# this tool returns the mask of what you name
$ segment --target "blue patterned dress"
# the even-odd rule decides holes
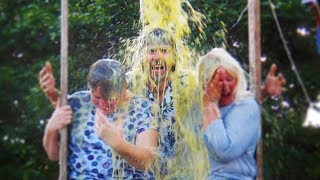
[[[153,178],[151,174],[145,171],[137,170],[128,164],[124,159],[111,149],[109,145],[99,138],[94,129],[94,124],[95,108],[91,102],[90,93],[87,91],[82,91],[73,94],[68,100],[69,105],[72,107],[73,115],[72,123],[70,129],[68,165],[69,171],[69,179],[115,179],[119,178],[128,179],[148,179]],[[124,138],[129,142],[134,144],[138,134],[146,130],[150,129],[150,122],[155,118],[151,112],[150,102],[145,99],[132,98],[128,105],[128,114],[125,116],[123,134]],[[116,121],[116,111],[110,115],[106,116],[109,121],[114,122]]]

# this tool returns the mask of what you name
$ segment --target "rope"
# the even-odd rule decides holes
[[[287,43],[284,37],[283,32],[281,28],[280,24],[275,11],[275,5],[271,2],[273,1],[269,0],[269,3],[271,8],[272,14],[276,23],[280,36],[286,52],[291,64],[292,68],[292,69],[294,72],[300,85],[301,85],[304,95],[310,105],[312,105],[313,104],[306,89],[304,84],[303,83],[301,76],[300,76],[296,66],[293,60],[291,53],[288,48]]]
[[[248,8],[248,3],[245,8],[244,8],[236,22],[236,23],[233,24],[232,27],[233,28],[238,24],[241,19],[243,15],[247,10]]]

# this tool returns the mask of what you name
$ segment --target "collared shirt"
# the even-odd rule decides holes
[[[173,104],[172,89],[171,81],[170,81],[166,90],[164,96],[162,103],[160,104],[160,108],[158,114],[158,131],[160,139],[159,142],[159,148],[162,156],[163,155],[165,159],[166,158],[171,158],[175,156],[174,144],[175,142],[174,123],[175,125],[175,112]],[[151,102],[156,103],[156,99],[151,91],[148,88],[146,96],[148,97]]]
[[[260,110],[258,105],[254,98],[245,98],[236,103],[233,103],[227,106],[220,108],[221,118],[214,121],[208,126],[204,133],[204,141],[208,151],[210,166],[210,171],[208,179],[253,179],[256,175],[256,162],[254,156],[260,133]]]
[[[171,81],[170,81],[166,90],[164,96],[163,100],[158,110],[157,116],[158,120],[157,124],[157,128],[159,136],[159,144],[158,149],[160,160],[160,171],[161,175],[164,175],[168,173],[167,163],[168,159],[171,159],[175,157],[175,135],[174,131],[175,131],[174,127],[175,123],[175,112],[173,104],[172,89]],[[154,103],[157,103],[156,99],[151,91],[148,88],[146,95],[149,100]]]
[[[166,89],[164,95],[163,100],[161,104],[158,103],[157,99],[154,95],[149,89],[146,85],[141,86],[140,82],[144,82],[141,74],[137,71],[130,71],[126,73],[126,75],[128,84],[128,88],[137,94],[144,96],[150,100],[153,104],[157,112],[157,116],[158,122],[156,122],[159,138],[159,146],[158,148],[160,157],[163,161],[168,158],[173,158],[175,155],[175,148],[174,150],[175,138],[174,128],[175,120],[175,110],[173,102],[173,94],[172,83],[173,82],[169,81]]]
[[[131,179],[138,178],[147,179],[152,178],[152,175],[144,171],[137,170],[128,164],[124,159],[111,149],[109,145],[100,138],[99,138],[94,129],[94,125],[95,107],[91,104],[90,94],[87,90],[73,94],[69,99],[68,102],[72,108],[73,114],[73,118],[71,126],[69,142],[69,154],[68,158],[69,176],[70,179],[112,179],[116,178]],[[128,110],[124,120],[123,135],[127,141],[134,144],[137,135],[142,132],[150,128],[150,121],[155,118],[151,112],[150,102],[146,99],[142,99],[132,98],[128,105]],[[110,122],[115,122],[117,118],[116,111],[110,115],[106,116]]]
[[[157,115],[158,120],[157,124],[159,137],[159,145],[158,149],[160,160],[161,175],[164,175],[170,173],[167,164],[169,159],[173,159],[176,155],[176,145],[177,147],[175,136],[176,113],[173,100],[173,90],[172,83],[173,82],[169,81],[166,89],[164,95],[163,100],[160,105],[157,99],[149,88],[145,85],[141,87],[141,83],[139,82],[144,82],[142,75],[138,73],[139,71],[131,71],[126,74],[127,75],[128,87],[138,94],[142,95],[143,94],[153,103],[157,110]],[[178,80],[179,78],[179,87],[184,88],[189,85],[190,85],[190,81],[194,80],[195,74],[189,71],[184,72],[184,71],[179,73]],[[195,92],[191,90],[190,92]]]

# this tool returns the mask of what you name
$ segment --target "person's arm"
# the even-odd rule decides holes
[[[269,70],[268,74],[265,80],[264,84],[261,88],[262,95],[262,99],[264,99],[269,96],[280,96],[285,90],[285,88],[283,87],[286,83],[286,81],[282,74],[280,72],[276,77],[275,75],[276,69],[277,71],[277,66],[274,64],[273,63]]]
[[[218,104],[216,103],[204,102],[203,117],[203,129],[206,129],[211,123],[220,118],[220,111],[218,107]]]
[[[220,76],[220,70],[217,70],[212,77],[213,79],[213,81],[209,81],[209,82],[206,87],[204,94],[203,101],[203,108],[204,106],[203,113],[203,129],[205,129],[213,122],[219,118],[220,118],[220,111],[218,105],[219,100],[221,95],[222,87],[222,85],[219,80]]]
[[[96,111],[96,121],[95,128],[98,135],[114,150],[121,156],[131,165],[139,169],[145,170],[147,168],[153,163],[155,154],[152,152],[157,145],[158,139],[158,135],[156,131],[152,129],[144,131],[138,134],[136,138],[136,144],[132,144],[124,139],[122,135],[122,123],[117,123],[119,124],[114,125],[108,121],[101,111],[98,108]]]
[[[136,139],[136,144],[132,144],[122,138],[119,138],[119,141],[114,141],[116,142],[110,146],[120,155],[131,165],[137,168],[138,169],[144,170],[150,167],[154,160],[154,150],[157,146],[157,140],[158,138],[157,131],[153,129],[150,129],[139,134]]]
[[[63,106],[61,107],[58,105],[53,113],[46,126],[44,135],[43,140],[43,146],[50,160],[55,161],[59,159],[59,133],[58,131],[70,123],[72,118],[72,111],[69,105]]]
[[[256,103],[254,99],[250,99],[235,105],[230,109],[228,113],[224,118],[224,120],[218,119],[214,121],[205,129],[204,134],[204,141],[208,151],[217,161],[226,162],[230,161],[240,156],[246,151],[250,144],[258,140],[259,135],[260,117],[260,112],[258,104]]]
[[[51,130],[47,128],[46,127],[45,133],[43,139],[43,146],[46,152],[49,159],[53,161],[57,161],[59,158],[59,136],[58,131]]]
[[[52,72],[52,67],[50,63],[48,61],[45,66],[42,69],[39,74],[39,83],[42,90],[53,106],[55,107],[57,103],[57,100],[60,94],[59,90],[55,88],[55,79]]]

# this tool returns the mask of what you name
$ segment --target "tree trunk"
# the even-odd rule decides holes
[[[61,0],[61,49],[60,54],[61,52],[60,67],[60,78],[61,98],[61,105],[65,105],[67,104],[68,82],[68,1],[66,0]],[[66,180],[67,178],[67,159],[68,155],[67,142],[68,134],[67,127],[66,127],[61,130],[60,131],[60,140],[59,159],[59,163],[60,167],[59,172],[59,180]]]
[[[256,97],[260,105],[261,97],[261,59],[260,61],[261,56],[261,52],[260,29],[260,0],[248,0],[248,19],[249,25],[248,29],[249,37],[249,56],[250,78],[250,82],[251,86],[250,88],[251,92],[255,93]],[[260,138],[257,148],[257,152],[256,153],[258,170],[257,177],[258,180],[262,180],[263,178],[263,155],[262,138]],[[261,122],[260,131],[262,137],[262,120]]]

